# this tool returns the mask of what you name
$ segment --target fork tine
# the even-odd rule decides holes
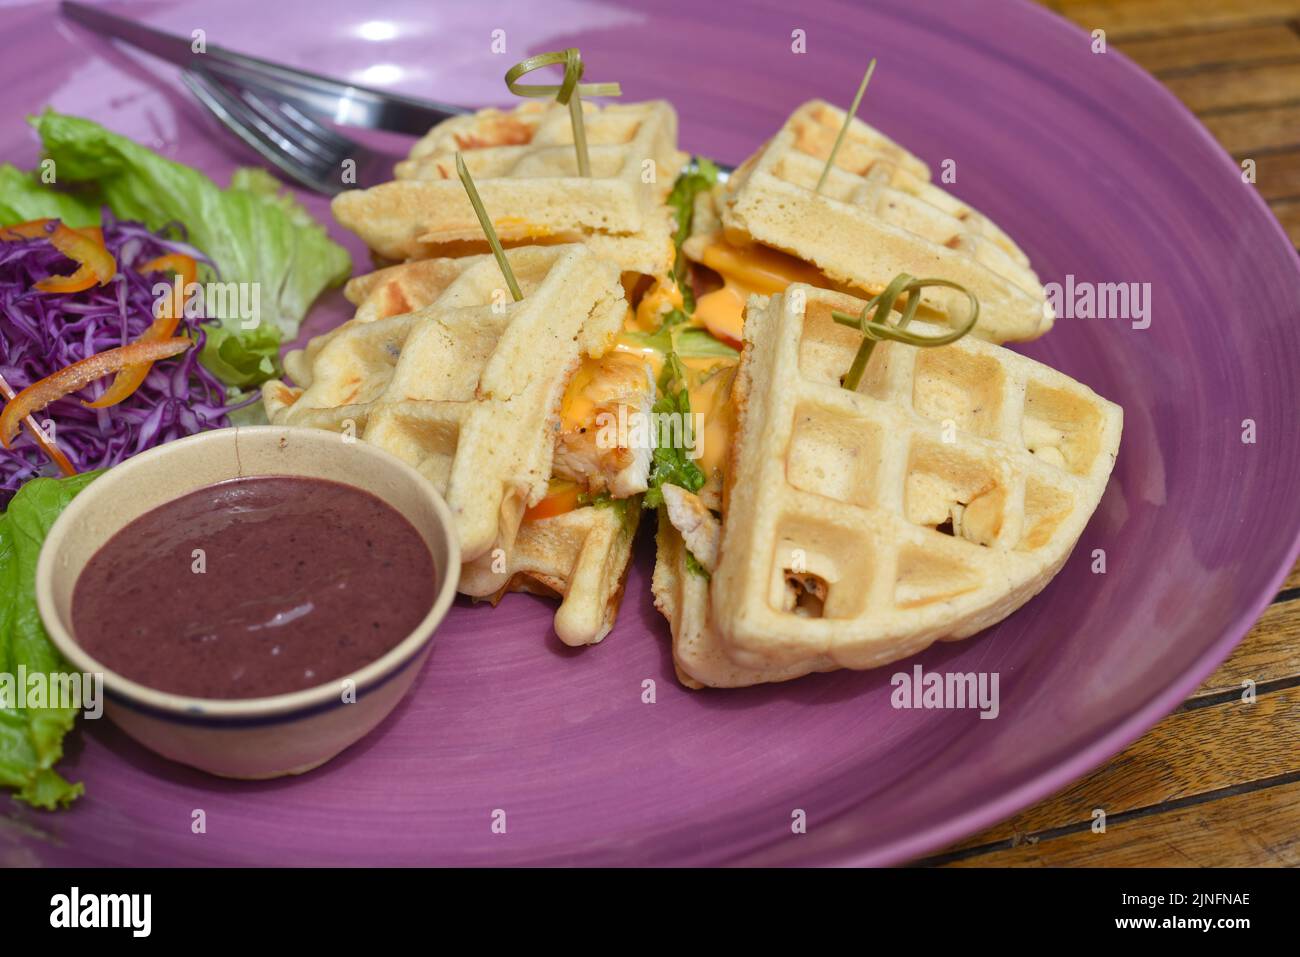
[[[279,110],[314,137],[317,141],[331,148],[337,153],[350,154],[356,147],[356,141],[318,122],[307,113],[288,102],[279,102]]]
[[[236,95],[251,109],[258,119],[282,142],[291,143],[299,150],[331,166],[342,157],[335,146],[321,141],[311,130],[304,126],[281,104],[268,102],[255,92],[245,87],[239,89]]]
[[[283,129],[268,122],[245,103],[212,78],[198,71],[188,70],[181,75],[192,93],[213,113],[216,118],[247,145],[294,180],[314,190],[331,195],[341,191],[342,183],[336,181],[320,158],[302,149]]]
[[[309,145],[303,143],[301,134],[287,119],[279,115],[263,101],[243,89],[229,90],[219,80],[211,79],[217,94],[225,94],[230,100],[234,118],[250,127],[273,145],[301,163],[310,171],[314,172],[318,167],[319,154]]]

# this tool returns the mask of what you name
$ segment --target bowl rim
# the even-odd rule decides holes
[[[37,608],[51,641],[72,667],[83,673],[102,674],[106,695],[145,713],[189,719],[245,719],[279,716],[302,711],[316,713],[334,703],[342,704],[340,682],[351,680],[357,697],[401,671],[431,641],[456,595],[461,567],[460,545],[451,511],[431,482],[410,465],[378,446],[359,440],[340,444],[355,450],[340,454],[369,456],[377,467],[411,482],[432,505],[447,547],[447,568],[441,571],[441,581],[432,607],[411,632],[380,657],[347,674],[308,689],[257,698],[224,699],[195,697],[157,690],[117,673],[84,650],[65,627],[56,610],[53,589],[57,556],[79,515],[100,507],[126,483],[142,480],[166,457],[191,446],[218,442],[257,441],[297,436],[312,443],[324,439],[338,440],[337,434],[311,427],[261,425],[233,426],[199,433],[154,447],[119,464],[87,485],[67,506],[52,525],[39,554],[35,577]],[[366,492],[371,490],[341,479],[330,479]]]

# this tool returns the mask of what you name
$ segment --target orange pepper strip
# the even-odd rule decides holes
[[[139,266],[137,271],[141,273],[162,272],[171,272],[183,279],[180,288],[173,293],[171,309],[168,313],[166,302],[160,303],[159,310],[160,315],[166,313],[173,322],[173,330],[182,316],[188,290],[197,280],[197,262],[188,255],[173,253],[157,257]]]
[[[145,342],[167,339],[172,336],[179,324],[183,312],[187,289],[197,281],[197,264],[193,258],[182,254],[168,254],[154,259],[141,265],[138,271],[143,273],[173,271],[183,280],[172,296],[159,302],[155,321],[134,341]],[[143,383],[152,367],[152,362],[143,362],[123,369],[118,372],[109,388],[96,401],[84,403],[89,408],[105,408],[118,404],[134,393]]]
[[[97,284],[103,285],[111,280],[117,269],[116,261],[103,244],[80,232],[67,227],[60,223],[49,237],[50,242],[62,253],[80,264],[79,268],[70,276],[51,276],[36,283],[35,288],[43,292],[58,293],[70,293],[85,290]]]
[[[49,239],[51,234],[49,226],[60,221],[53,218],[43,218],[15,224],[5,227],[0,227],[0,241],[13,241],[36,238]],[[97,226],[75,227],[74,231],[79,233],[98,244],[103,246],[103,235],[102,228]]]
[[[72,476],[77,474],[76,468],[63,452],[46,434],[42,427],[32,415],[28,415],[23,420],[29,431],[38,445],[51,460],[58,466],[65,476]],[[0,394],[8,401],[15,397],[15,391],[0,374]]]
[[[560,480],[551,483],[547,496],[526,511],[522,521],[532,521],[552,517],[569,512],[579,507],[579,488],[576,483]]]
[[[48,239],[50,234],[49,226],[58,221],[50,218],[43,218],[16,224],[6,227],[0,228],[0,239],[10,241],[37,238]]]
[[[96,286],[97,278],[93,270],[88,266],[82,265],[72,274],[65,276],[51,276],[37,282],[34,287],[41,292],[57,294],[69,294],[86,290]]]
[[[134,364],[157,361],[177,355],[194,345],[191,339],[181,337],[146,342],[138,342],[97,353],[65,367],[25,388],[6,404],[0,416],[0,445],[8,448],[26,417],[43,409],[53,402],[104,376]]]

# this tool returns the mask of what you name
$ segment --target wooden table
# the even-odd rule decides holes
[[[1059,794],[927,860],[944,866],[1300,866],[1300,568],[1298,564],[1273,602],[1230,658],[1174,713],[1106,765]],[[1049,0],[1047,5],[1087,30],[1105,29],[1107,41],[1159,78],[1189,107],[1237,160],[1256,159],[1257,188],[1300,248],[1300,0]],[[1096,808],[1105,810],[1105,834],[1091,830]],[[1255,703],[1242,702],[1246,681],[1254,682]]]

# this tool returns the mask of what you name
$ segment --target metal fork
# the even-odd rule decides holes
[[[296,182],[310,189],[331,196],[350,188],[366,188],[392,179],[394,165],[402,158],[365,145],[323,125],[292,104],[264,94],[246,80],[237,87],[230,86],[206,71],[191,68],[182,73],[183,80],[194,94],[222,124],[262,157]]]
[[[367,188],[391,180],[395,164],[403,158],[360,143],[322,124],[295,105],[278,98],[272,90],[260,87],[254,78],[243,77],[237,85],[198,68],[183,71],[182,78],[192,92],[226,128],[292,180],[312,190],[332,196],[350,188]],[[718,182],[725,182],[734,168],[726,164],[718,164]]]

